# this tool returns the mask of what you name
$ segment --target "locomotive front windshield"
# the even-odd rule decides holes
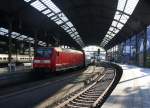
[[[48,58],[51,56],[52,50],[51,48],[40,48],[36,50],[36,52],[35,57]]]

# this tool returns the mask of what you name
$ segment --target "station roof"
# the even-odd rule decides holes
[[[40,42],[41,40],[41,45],[45,45],[45,42],[53,44],[57,41],[61,44],[72,46],[78,48],[89,45],[100,45],[108,31],[112,23],[117,8],[118,0],[53,0],[52,1],[60,10],[57,9],[58,12],[51,13],[51,11],[47,4],[45,5],[46,1],[51,1],[51,0],[0,0],[0,28],[9,29],[10,22],[12,22],[12,31],[13,31],[22,35],[28,36],[34,43],[35,34]],[[130,18],[124,26],[119,32],[113,39],[109,41],[110,42],[103,47],[106,49],[108,49],[128,38],[133,34],[143,29],[146,25],[150,24],[150,4],[148,0],[140,0],[135,10]],[[37,1],[43,4],[43,11],[41,7],[37,9],[33,6],[37,5]],[[66,15],[67,21],[60,19]],[[50,16],[54,13],[55,15]],[[52,18],[56,17],[56,19]]]
[[[103,48],[107,49],[111,48],[116,45],[117,45],[126,40],[136,35],[145,29],[145,31],[148,25],[149,27],[150,23],[150,1],[148,0],[140,0],[135,9],[133,13],[130,17],[126,24],[124,26],[116,36]]]

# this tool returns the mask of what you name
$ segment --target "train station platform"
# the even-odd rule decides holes
[[[22,65],[18,66],[15,67],[15,71],[9,72],[9,68],[8,67],[4,67],[2,68],[1,66],[0,71],[0,76],[4,74],[18,73],[21,72],[27,72],[32,69],[32,64],[30,63],[23,63]]]
[[[150,74],[150,69],[146,68],[142,68],[130,65],[120,65],[123,69],[123,74],[121,79],[117,86],[102,107],[103,108],[150,108]]]

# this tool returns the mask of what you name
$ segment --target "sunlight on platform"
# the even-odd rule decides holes
[[[149,104],[150,96],[150,69],[146,68],[142,68],[130,65],[120,65],[123,69],[123,74],[121,79],[120,82],[115,89],[112,94],[104,104],[102,108],[150,108],[150,102]]]

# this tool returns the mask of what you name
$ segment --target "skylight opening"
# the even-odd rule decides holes
[[[69,21],[68,20],[68,18],[62,13],[58,14],[58,16],[65,22]]]
[[[59,20],[55,22],[59,25],[63,23],[63,21],[61,20]]]
[[[123,11],[124,10],[124,6],[125,6],[127,0],[118,0],[118,3],[117,10]]]
[[[73,37],[76,35],[72,34],[69,36]]]
[[[31,6],[35,7],[37,10],[41,11],[45,9],[46,9],[46,5],[45,7],[39,0],[34,1],[36,2],[31,3]]]
[[[78,32],[74,32],[75,35],[78,35]]]
[[[51,9],[56,13],[58,13],[62,11],[50,0],[40,0]]]
[[[111,36],[107,34],[106,37],[106,38],[110,38]]]
[[[20,35],[22,34],[16,32],[12,32],[11,35],[12,38],[23,41],[30,43],[33,43],[34,45],[34,39],[30,37],[24,35]],[[8,37],[8,29],[2,28],[1,26],[0,31],[0,35]],[[44,44],[46,44],[45,41]]]
[[[46,16],[51,17],[55,15],[54,13],[51,13]]]
[[[67,22],[66,24],[70,27],[72,27],[73,26],[71,22]]]
[[[116,13],[115,14],[114,19],[109,29],[109,31],[112,31],[115,33],[113,35],[112,33],[110,34],[110,32],[106,32],[108,33],[105,35],[111,35],[113,37],[115,37],[116,34],[119,33],[119,32],[124,26],[128,20],[130,16],[128,15],[131,15],[136,7],[139,1],[140,0],[118,0],[118,4]],[[102,43],[104,42],[106,38],[105,38],[106,36],[105,36],[101,44],[101,45],[105,45]]]
[[[117,28],[122,29],[122,28],[124,25],[120,23],[118,23]]]
[[[130,16],[133,12],[139,0],[128,0],[127,4],[125,8],[124,12],[130,14]]]
[[[59,17],[55,16],[54,16],[50,18],[52,19],[50,20],[53,20]]]
[[[72,31],[76,31],[76,30],[73,26],[71,29]]]
[[[130,17],[126,15],[122,15],[122,18],[121,16],[120,22],[124,23],[125,24],[129,18]]]
[[[32,0],[23,0],[26,2],[30,2]]]
[[[121,16],[120,12],[117,11],[115,14],[115,15],[114,19],[119,20]]]
[[[114,27],[110,27],[109,30],[112,31],[114,30]]]
[[[36,1],[23,0],[25,1],[29,3],[30,3],[31,7],[32,6],[45,15],[47,15],[47,17],[48,17],[58,25],[59,25],[65,30],[69,35],[76,31],[76,30],[73,25],[68,19],[64,13],[62,13],[62,11],[50,0],[34,0]],[[79,43],[80,47],[82,43],[83,46],[83,40],[82,42],[81,37],[79,37],[81,41],[80,45]],[[69,27],[74,29],[71,31],[73,32],[70,31],[66,31],[67,30],[70,28]]]
[[[73,33],[70,29],[70,31],[65,31],[69,34],[72,34]]]
[[[0,28],[0,31],[4,33],[4,35],[8,33],[8,30],[4,28]]]
[[[69,29],[69,27],[65,24],[61,26],[65,31]]]
[[[67,32],[72,32],[72,30],[70,29],[68,29]]]
[[[113,32],[117,34],[119,31],[118,29],[114,29],[114,31]]]
[[[45,15],[50,13],[52,11],[48,9],[44,11],[41,13],[45,14]]]
[[[114,21],[112,22],[112,26],[115,26],[115,28],[118,22]]]
[[[20,34],[16,32],[12,32],[11,35],[12,38],[14,38],[20,35]]]

